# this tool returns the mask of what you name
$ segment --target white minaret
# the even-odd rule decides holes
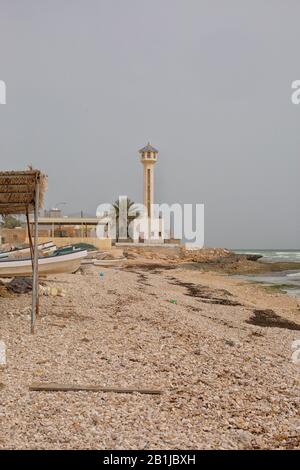
[[[141,162],[144,168],[144,204],[147,209],[149,218],[152,219],[154,214],[152,212],[152,206],[154,203],[154,164],[156,163],[157,159],[158,150],[152,147],[148,141],[148,144],[143,148],[139,150],[141,157]]]

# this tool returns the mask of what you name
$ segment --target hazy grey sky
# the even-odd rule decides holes
[[[0,105],[0,156],[2,169],[21,169],[31,163],[49,175],[47,207],[66,200],[65,211],[70,213],[82,210],[94,214],[99,203],[113,201],[120,194],[126,194],[137,202],[142,200],[142,169],[137,151],[149,141],[160,151],[156,172],[156,202],[205,203],[205,244],[212,246],[278,248],[299,248],[300,222],[299,208],[300,188],[300,107],[291,103],[291,82],[300,78],[300,0],[0,0],[0,78],[7,84],[7,105]]]

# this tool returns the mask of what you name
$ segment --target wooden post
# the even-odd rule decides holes
[[[40,383],[33,383],[29,388],[30,391],[34,391],[59,392],[76,392],[80,391],[95,392],[101,392],[124,393],[138,393],[145,394],[162,395],[164,390],[155,389],[141,388],[125,388],[109,387],[94,385],[80,385],[66,384]]]
[[[34,259],[33,250],[33,245],[31,233],[31,230],[29,218],[28,206],[26,209],[26,215],[27,227],[29,243],[30,247],[30,251],[32,264],[32,270],[33,268],[33,257]]]
[[[34,247],[33,270],[33,279],[32,300],[32,304],[31,327],[31,333],[34,333],[36,316],[39,312],[39,299],[38,268],[38,224],[39,202],[39,198],[40,180],[38,175],[36,182],[35,190],[34,213]]]

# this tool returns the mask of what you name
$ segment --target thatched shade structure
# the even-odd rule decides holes
[[[4,216],[8,215],[25,214],[27,219],[28,230],[30,242],[33,278],[32,301],[31,330],[33,334],[34,331],[36,315],[39,313],[38,278],[38,211],[42,208],[44,200],[44,195],[46,190],[47,178],[38,170],[28,169],[30,170],[20,172],[12,171],[0,172],[0,215]],[[29,225],[29,214],[34,212],[34,245],[32,241]]]
[[[39,181],[39,198],[38,209],[43,208],[44,196],[46,189],[47,177],[37,170],[28,170],[19,172],[13,171],[0,172],[0,215],[9,215],[30,213],[34,212],[36,191],[36,185]]]

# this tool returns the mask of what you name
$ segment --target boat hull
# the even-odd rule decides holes
[[[87,255],[86,251],[79,252],[63,255],[43,258],[39,258],[38,265],[39,275],[44,276],[63,273],[74,273],[80,268],[81,260]],[[0,262],[0,277],[32,277],[32,263],[30,258],[26,260],[7,260]]]
[[[23,248],[6,252],[1,252],[0,255],[0,259],[7,258],[12,258],[19,259],[26,256],[30,255],[30,247],[26,247],[28,248]],[[56,250],[56,246],[51,242],[50,242],[38,245],[38,249],[40,253],[41,252],[46,255],[47,254],[54,252]]]

